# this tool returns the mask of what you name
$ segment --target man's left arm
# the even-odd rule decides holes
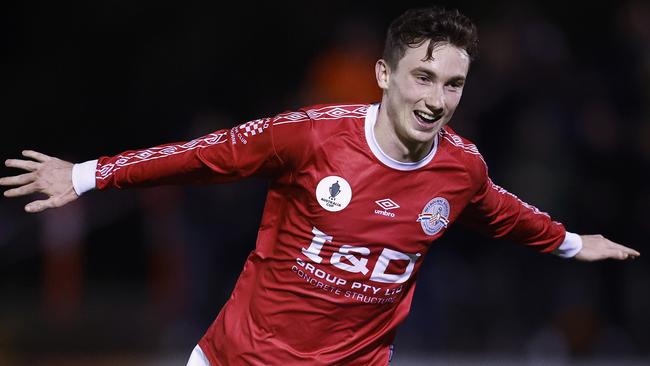
[[[620,260],[633,259],[641,255],[638,251],[611,241],[601,235],[579,235],[566,231],[563,225],[552,220],[549,215],[524,202],[514,195],[494,183],[487,175],[487,167],[483,172],[482,184],[459,219],[459,221],[493,238],[501,238],[521,243],[545,253],[551,252],[565,258],[573,258],[583,261],[596,261],[610,258]]]

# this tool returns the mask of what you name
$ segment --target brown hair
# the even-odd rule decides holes
[[[464,50],[468,53],[470,60],[474,60],[478,55],[478,38],[476,26],[470,19],[455,9],[450,11],[440,7],[409,9],[393,21],[389,26],[384,47],[383,58],[391,68],[396,68],[400,59],[405,55],[407,47],[413,48],[418,47],[428,40],[432,40],[428,46],[426,61],[431,59],[434,47],[442,43],[448,43]]]

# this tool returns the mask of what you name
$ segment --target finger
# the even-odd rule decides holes
[[[17,168],[29,171],[34,171],[39,168],[40,163],[33,161],[24,160],[16,159],[7,159],[5,162],[5,166],[13,168]]]
[[[22,155],[26,157],[29,157],[40,162],[44,162],[52,159],[53,158],[49,156],[42,153],[31,150],[24,150],[23,152],[22,150]]]
[[[624,246],[622,250],[625,251],[623,252],[630,256],[636,257],[640,256],[640,253],[637,251],[633,249],[625,247]]]
[[[614,259],[615,258],[619,260],[624,260],[628,258],[628,254],[623,251],[617,250],[615,253]]]
[[[611,252],[610,253],[609,257],[614,259],[621,260],[633,259],[637,257],[638,256],[629,251],[623,250],[615,250]]]
[[[30,183],[34,181],[36,177],[35,173],[27,173],[16,176],[0,178],[0,185],[9,186],[24,185]]]
[[[50,199],[43,200],[39,200],[31,202],[25,206],[25,211],[29,213],[36,213],[41,212],[47,209],[57,207],[54,203],[54,198],[48,198]]]
[[[640,252],[637,251],[632,249],[629,249],[627,252],[629,259],[633,259],[638,257],[640,256]]]
[[[50,208],[54,208],[64,206],[58,202],[59,200],[55,197],[50,197],[49,199],[43,200],[34,201],[29,203],[25,206],[25,211],[31,213],[35,213],[44,211]]]
[[[633,256],[637,257],[641,254],[637,251],[633,249],[617,243],[611,242],[612,244],[612,248],[622,251],[627,254]]]
[[[31,183],[27,185],[5,191],[4,194],[5,197],[14,197],[21,196],[37,192],[38,190],[35,184]]]

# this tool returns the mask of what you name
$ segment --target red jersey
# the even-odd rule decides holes
[[[250,254],[230,298],[199,343],[212,365],[387,365],[396,327],[407,317],[414,292],[416,275],[430,246],[456,221],[461,221],[492,237],[517,241],[543,252],[551,252],[561,244],[566,233],[563,226],[493,183],[489,179],[486,166],[476,147],[445,126],[436,137],[432,151],[417,163],[399,163],[383,153],[374,138],[373,130],[379,105],[329,105],[312,107],[252,121],[184,143],[177,143],[99,158],[95,181],[99,188],[185,183],[214,183],[234,181],[254,174],[270,177],[270,184],[255,248]]]

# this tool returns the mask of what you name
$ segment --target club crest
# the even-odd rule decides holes
[[[431,236],[435,235],[448,226],[449,222],[450,205],[446,199],[441,197],[436,197],[428,202],[425,206],[422,212],[418,215],[418,219],[416,221],[420,223],[423,230],[426,234]]]

